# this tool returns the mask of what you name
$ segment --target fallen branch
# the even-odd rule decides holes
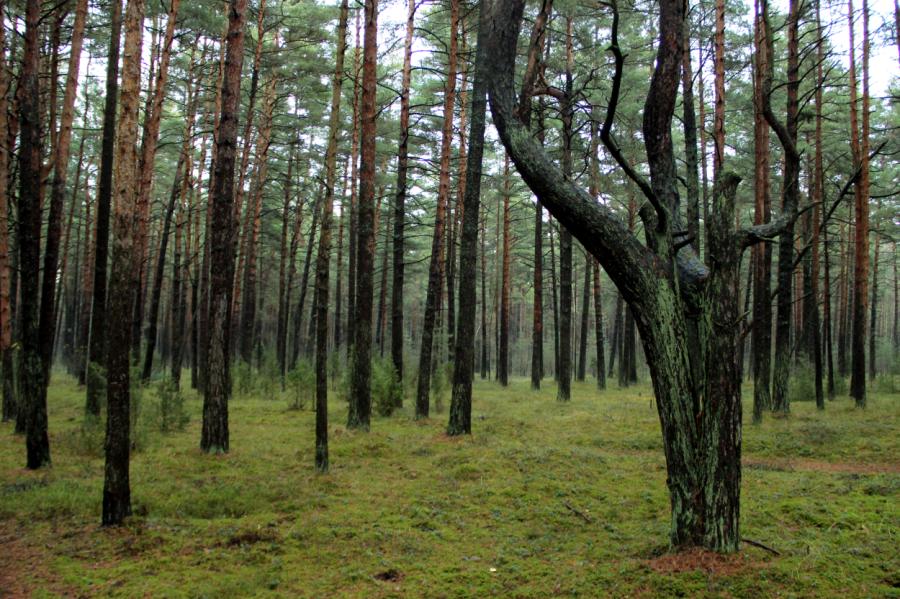
[[[566,508],[582,519],[587,523],[593,523],[592,518],[585,513],[572,506],[568,501],[564,501],[563,504]]]
[[[782,555],[779,551],[760,542],[745,538],[741,538],[743,542],[755,547],[762,549],[771,553],[777,556]]]

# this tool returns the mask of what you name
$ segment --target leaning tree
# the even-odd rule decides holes
[[[600,136],[606,148],[647,200],[640,212],[646,236],[642,243],[612,211],[566,177],[542,149],[522,121],[513,86],[524,0],[493,0],[487,4],[486,70],[492,114],[498,134],[522,177],[543,204],[603,266],[631,308],[641,337],[652,377],[664,442],[671,506],[671,541],[674,546],[699,546],[718,551],[737,551],[740,545],[739,514],[741,431],[740,375],[736,357],[739,338],[738,277],[741,252],[749,245],[772,237],[796,216],[787,212],[771,223],[734,231],[734,198],[739,179],[733,174],[719,173],[707,227],[709,242],[708,265],[701,262],[682,223],[672,131],[672,120],[681,76],[685,3],[681,0],[660,0],[658,47],[655,66],[644,107],[642,128],[649,169],[649,181],[628,162],[616,143],[612,128],[621,85],[624,58],[617,41],[618,15],[614,3],[610,50],[616,61],[611,93]]]

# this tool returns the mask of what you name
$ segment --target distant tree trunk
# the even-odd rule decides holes
[[[121,0],[113,0],[111,11],[110,42],[107,63],[105,98],[100,171],[98,178],[97,209],[96,216],[97,220],[94,250],[94,264],[88,357],[86,379],[86,414],[89,419],[100,418],[101,396],[104,387],[102,378],[106,351],[106,326],[108,319],[106,311],[108,253],[113,170],[116,130],[116,111],[118,103],[118,86],[122,7]]]
[[[777,135],[784,151],[784,167],[782,212],[786,214],[794,213],[798,205],[800,191],[799,186],[800,155],[797,149],[799,70],[799,31],[800,9],[799,0],[791,0],[788,21],[787,106],[785,123],[778,121],[771,108],[772,60],[766,60],[766,79],[763,86],[764,112],[767,121]],[[792,220],[780,234],[778,264],[778,292],[776,326],[775,359],[772,397],[773,409],[784,414],[790,411],[788,394],[791,354],[791,318],[793,306],[794,240],[794,228]],[[773,39],[768,33],[770,29],[765,3],[763,10],[767,58],[773,56]]]
[[[696,253],[700,251],[700,231],[699,180],[697,148],[697,128],[693,89],[693,72],[691,58],[691,23],[686,14],[684,29],[684,50],[682,60],[683,127],[684,131],[685,157],[685,176],[687,199],[687,234]]]
[[[560,324],[558,292],[556,258],[556,244],[553,233],[555,228],[551,219],[549,230],[549,240],[551,264],[551,288],[554,326],[554,379],[558,384],[559,380],[560,344]]]
[[[829,246],[828,230],[825,226],[822,231],[823,260],[824,270],[823,293],[823,332],[824,354],[827,383],[826,388],[828,399],[834,399],[836,393],[834,369],[832,323],[831,292],[831,280]]]
[[[351,379],[350,406],[348,416],[348,427],[368,430],[371,411],[371,355],[372,333],[373,269],[375,246],[374,229],[376,151],[376,104],[377,28],[377,0],[365,0],[365,27],[361,105],[361,163],[357,237],[357,286],[354,307],[356,324]]]
[[[824,79],[824,57],[820,10],[820,0],[816,0],[815,13],[817,28],[816,47],[817,65],[816,70],[814,163],[811,186],[814,190],[811,199],[813,203],[812,224],[811,281],[810,288],[812,297],[811,314],[812,318],[811,329],[816,401],[817,409],[824,409],[822,340],[821,335],[819,307],[818,303],[820,278],[820,231],[822,223],[822,203],[824,196],[824,170],[822,152],[822,110]]]
[[[321,194],[314,203],[313,210],[313,217],[307,241],[306,254],[300,283],[299,296],[293,319],[294,329],[292,348],[290,363],[290,370],[295,367],[301,351],[303,336],[303,326],[302,328],[305,301],[307,293],[310,268],[312,263],[312,250],[315,243],[317,228],[325,195]]]
[[[168,250],[172,219],[179,201],[186,162],[190,157],[183,151],[179,157],[166,211],[163,220],[154,276],[146,333],[146,345],[141,380],[143,384],[149,382],[151,375],[158,334],[158,324],[166,257]],[[141,254],[139,245],[137,252]],[[185,133],[189,136],[189,130]],[[138,210],[143,208],[139,205]],[[137,243],[141,243],[138,238]]]
[[[486,273],[487,268],[486,253],[486,219],[483,214],[480,218],[481,226],[481,298],[481,352],[480,375],[483,380],[488,378],[490,368],[489,359],[487,335],[488,328],[487,315],[487,296]],[[475,148],[469,148],[469,156],[471,156]],[[473,90],[473,104],[475,101],[475,90]],[[473,124],[475,121],[475,116],[473,115]],[[473,105],[473,113],[476,110]],[[472,134],[469,139],[473,139]]]
[[[276,321],[276,358],[281,388],[285,391],[286,377],[286,339],[287,335],[288,293],[287,268],[289,247],[288,242],[288,233],[290,225],[290,210],[293,188],[293,168],[297,145],[295,143],[289,153],[287,171],[284,183],[284,193],[282,217],[282,227],[280,241],[280,248],[278,302]],[[290,248],[291,252],[295,249],[292,242]]]
[[[571,392],[572,358],[572,305],[573,301],[572,284],[572,234],[567,228],[561,225],[560,236],[560,281],[559,285],[560,293],[559,321],[558,382],[557,401],[569,401]],[[572,21],[571,17],[566,17],[566,59],[565,88],[560,104],[560,109],[562,124],[562,149],[561,170],[565,179],[570,180],[572,176],[572,149],[574,108],[572,104],[573,78],[572,69],[574,65]]]
[[[624,314],[623,313],[623,304],[621,294],[617,294],[617,299],[614,313],[613,332],[611,342],[611,347],[610,358],[608,368],[608,377],[613,375],[616,362],[616,358],[619,353],[619,349],[621,344]]]
[[[348,0],[342,0],[337,36],[336,64],[333,79],[329,124],[329,136],[325,159],[326,181],[326,188],[316,268],[316,383],[316,424],[315,465],[318,472],[326,472],[328,468],[328,421],[327,417],[328,307],[332,217],[336,176],[336,157],[340,127],[340,110],[347,25],[349,12]]]
[[[10,297],[9,194],[9,181],[10,151],[6,143],[0,143],[0,372],[2,391],[2,420],[5,422],[16,418],[17,404],[15,395],[12,342],[12,317]],[[7,61],[5,27],[0,27],[0,142],[7,140],[9,132],[8,98],[10,87],[9,75],[6,67]],[[6,11],[6,0],[0,0],[0,22],[4,22]]]
[[[362,59],[360,10],[357,9],[355,23],[355,43],[353,69],[353,83],[352,128],[350,161],[351,159],[351,179],[350,202],[348,234],[348,255],[347,331],[347,350],[348,362],[351,358],[356,337],[355,330],[355,307],[357,283],[358,229],[359,150],[360,127],[361,75]]]
[[[138,118],[140,95],[141,54],[144,12],[144,0],[128,0],[124,19],[125,41],[123,56],[120,107],[120,121],[118,126],[115,159],[115,200],[114,207],[112,260],[110,273],[109,326],[107,365],[107,416],[105,450],[106,458],[103,498],[102,522],[104,526],[119,525],[131,512],[131,497],[129,476],[130,442],[130,347],[132,339],[132,324],[130,319],[138,258],[135,235],[135,224],[140,215],[136,181]]]
[[[43,393],[46,394],[46,387],[49,383],[56,324],[56,297],[59,255],[62,229],[63,204],[67,193],[67,175],[74,115],[81,50],[87,13],[87,0],[79,0],[76,5],[75,17],[72,32],[70,58],[63,102],[63,108],[60,126],[53,150],[53,178],[47,228],[47,237],[44,254],[40,307],[40,341],[44,383]],[[55,105],[55,97],[51,102],[51,106]]]
[[[18,112],[21,134],[18,159],[19,178],[18,217],[18,244],[22,302],[19,307],[20,344],[19,387],[19,410],[17,416],[26,435],[27,469],[37,469],[50,465],[46,396],[43,391],[44,381],[40,341],[38,301],[32,301],[38,297],[40,280],[41,209],[40,204],[42,139],[41,126],[41,104],[39,80],[40,70],[40,32],[41,4],[39,0],[28,0],[26,6],[24,48],[18,90]]]
[[[400,138],[397,157],[397,178],[394,208],[392,293],[391,298],[391,350],[392,362],[398,377],[402,381],[404,373],[404,344],[403,315],[405,252],[405,204],[407,191],[410,98],[412,41],[413,41],[415,14],[417,5],[415,0],[408,0],[408,4],[400,105]]]
[[[587,346],[589,322],[589,308],[591,285],[591,266],[592,260],[589,255],[585,254],[585,269],[582,293],[581,327],[580,332],[579,357],[576,380],[582,382],[586,379],[586,375]]]
[[[379,289],[379,297],[377,309],[376,334],[376,341],[379,351],[379,355],[383,357],[385,344],[387,313],[386,315],[387,303],[388,271],[388,259],[390,242],[392,230],[392,223],[389,219],[390,213],[386,212],[385,217],[386,223],[384,227],[384,233],[382,249],[381,269],[381,279]]]
[[[878,296],[878,277],[879,253],[880,243],[876,237],[871,277],[872,283],[869,329],[869,380],[874,381],[877,373],[876,362],[876,327]]]
[[[459,319],[456,331],[452,396],[447,434],[452,435],[471,434],[471,417],[472,383],[474,376],[474,364],[476,293],[478,241],[478,231],[481,209],[480,202],[486,109],[487,104],[484,65],[486,58],[483,51],[487,30],[485,18],[486,10],[481,7],[476,49],[468,146],[466,171],[467,175],[464,193],[460,256],[459,311],[467,317]],[[482,288],[482,350],[481,377],[486,378],[487,364],[486,333],[485,268],[484,250],[482,246],[481,282]]]
[[[148,98],[139,164],[138,193],[137,199],[140,219],[137,232],[137,249],[140,257],[137,265],[139,286],[135,288],[134,337],[133,355],[138,364],[140,355],[140,333],[143,316],[144,295],[141,290],[147,283],[146,271],[149,267],[148,252],[148,235],[151,204],[150,200],[154,179],[154,166],[157,149],[170,60],[180,0],[170,0],[166,29],[160,52],[158,66],[152,96]],[[142,382],[146,382],[146,378],[142,376]]]
[[[459,11],[459,0],[450,0],[450,38],[448,60],[448,69],[444,92],[443,107],[443,123],[441,143],[439,187],[432,243],[432,252],[430,261],[418,374],[416,401],[416,418],[427,418],[429,414],[429,398],[430,394],[434,331],[441,300],[441,250],[443,243],[445,219],[450,190],[450,154],[453,132],[453,119],[456,90],[457,56],[457,38]]]
[[[194,66],[192,54],[188,74],[187,104],[188,120],[181,152],[184,162],[176,229],[172,270],[172,345],[173,351],[171,369],[171,377],[176,389],[180,388],[180,383],[183,360],[184,329],[186,317],[186,279],[187,267],[182,257],[191,255],[189,251],[182,252],[182,245],[189,250],[190,246],[190,213],[184,214],[191,209],[189,201],[192,172],[191,148],[193,147],[193,132],[197,108],[196,103],[199,95],[194,87],[191,75]],[[186,238],[183,234],[186,218],[188,228]]]
[[[510,258],[511,245],[510,232],[510,198],[509,161],[507,156],[504,163],[503,204],[503,213],[502,274],[500,316],[500,337],[498,357],[498,380],[503,387],[508,386],[510,319],[510,291],[511,287]]]
[[[594,259],[592,263],[593,273],[593,296],[595,315],[596,362],[596,373],[598,389],[602,390],[606,388],[605,356],[604,353],[604,338],[602,308],[600,274],[599,263]]]
[[[863,20],[863,81],[862,104],[862,127],[858,138],[856,163],[860,168],[860,176],[856,186],[854,222],[855,226],[854,276],[853,294],[852,359],[850,389],[850,394],[854,399],[858,408],[866,408],[866,313],[868,304],[869,234],[869,65],[868,5],[867,0],[863,0],[862,14]],[[851,121],[854,120],[856,110],[855,83],[851,74]],[[852,42],[853,28],[852,0],[849,1],[851,40],[851,48],[855,47]]]
[[[244,24],[248,0],[231,0],[229,7],[229,26],[226,38],[226,53],[223,84],[221,90],[222,106],[216,142],[214,176],[210,254],[210,282],[208,327],[209,333],[204,397],[201,448],[205,453],[225,453],[229,450],[228,402],[231,395],[231,381],[229,372],[231,320],[231,298],[234,276],[234,185],[235,153],[244,39]]]
[[[232,322],[232,334],[240,339],[238,328],[240,320],[240,305],[242,298],[243,273],[247,255],[246,248],[252,223],[251,219],[245,218],[243,230],[240,225],[245,192],[245,183],[249,170],[250,152],[254,141],[252,135],[259,84],[263,45],[265,34],[265,0],[260,0],[257,12],[257,25],[254,58],[251,69],[250,85],[247,110],[242,138],[243,144],[237,175],[237,182],[234,193],[233,217],[236,224],[233,242],[235,246],[236,265],[233,284],[234,288],[231,298]],[[231,350],[239,349],[241,343],[235,343]]]
[[[839,294],[837,311],[838,328],[837,332],[838,366],[838,375],[845,378],[849,371],[847,356],[847,348],[848,338],[847,325],[849,309],[849,259],[852,231],[848,232],[846,227],[842,222],[839,236],[840,250]],[[851,112],[854,107],[851,103]],[[852,208],[850,219],[852,217]]]
[[[259,136],[256,146],[257,175],[253,185],[254,189],[252,204],[247,205],[247,222],[250,226],[246,248],[243,276],[243,299],[241,303],[240,332],[240,356],[247,365],[251,364],[257,315],[257,265],[263,190],[267,182],[268,170],[268,154],[271,141],[273,116],[276,100],[276,79],[273,77],[267,86],[265,102]]]
[[[752,366],[754,384],[753,423],[761,423],[763,412],[771,406],[770,388],[771,368],[771,272],[772,250],[770,244],[760,244],[752,248],[751,264],[754,272],[753,287]],[[771,220],[771,204],[769,194],[769,130],[764,113],[763,85],[769,58],[767,54],[768,42],[760,2],[766,0],[757,0],[755,4],[754,35],[755,52],[754,75],[754,160],[755,168],[754,187],[755,201],[754,224],[761,225]]]

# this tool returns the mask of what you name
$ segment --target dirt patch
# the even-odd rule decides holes
[[[830,462],[808,459],[751,459],[743,460],[743,466],[753,469],[783,471],[798,471],[855,474],[900,474],[900,463],[868,463],[846,462]]]
[[[397,582],[401,581],[403,577],[402,573],[395,569],[392,568],[385,571],[375,574],[374,578],[381,581],[388,582]]]
[[[732,554],[722,554],[698,548],[694,548],[674,553],[668,553],[656,558],[650,559],[646,563],[649,568],[658,573],[667,574],[701,571],[720,576],[730,576],[761,568],[765,566],[764,562],[758,561],[742,553]]]

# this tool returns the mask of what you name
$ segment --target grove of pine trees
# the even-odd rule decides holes
[[[649,383],[663,443],[671,546],[729,553],[741,550],[742,427],[792,419],[792,404],[808,400],[824,411],[849,396],[861,411],[873,389],[895,388],[900,366],[900,300],[897,276],[900,181],[900,11],[864,0],[711,1],[449,0],[195,0],[0,0],[0,384],[2,417],[31,471],[56,465],[57,381],[71,378],[79,391],[81,435],[103,433],[102,524],[126,523],[142,490],[128,475],[150,396],[156,393],[164,430],[183,430],[194,399],[202,415],[195,444],[203,461],[241,450],[234,404],[255,393],[291,397],[293,407],[315,409],[315,428],[293,431],[296,446],[314,448],[314,469],[325,476],[347,456],[337,452],[329,409],[347,410],[341,434],[374,435],[384,417],[405,413],[417,425],[440,419],[449,438],[478,434],[480,393],[524,379],[533,391],[555,389],[545,412],[567,410],[583,380],[599,398]]]

